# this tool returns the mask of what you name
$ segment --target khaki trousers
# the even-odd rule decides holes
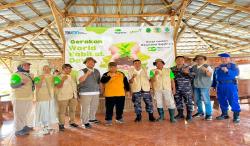
[[[95,116],[98,109],[99,101],[99,94],[97,95],[80,95],[81,114],[81,120],[82,124],[85,124],[89,122],[89,120],[95,120],[96,118]]]
[[[69,109],[69,115],[70,121],[69,119],[69,124],[75,123],[75,115],[77,104],[77,99],[73,98],[72,99],[66,100],[64,100],[58,101],[58,112],[59,124],[62,125],[60,124],[65,124],[65,117],[67,109],[68,107]]]

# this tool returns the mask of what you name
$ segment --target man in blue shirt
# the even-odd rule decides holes
[[[235,123],[239,123],[240,119],[239,114],[241,110],[240,107],[238,100],[238,90],[236,78],[239,74],[239,70],[236,64],[232,63],[230,59],[230,55],[226,53],[221,53],[223,54],[218,54],[220,55],[222,64],[215,68],[212,87],[217,90],[217,95],[219,103],[222,113],[220,116],[216,117],[217,120],[222,120],[227,119],[229,118],[228,113],[228,105],[232,106],[231,107],[231,110],[234,112],[233,117],[233,122]]]

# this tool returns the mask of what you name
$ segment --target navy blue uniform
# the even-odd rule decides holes
[[[192,94],[192,76],[189,74],[185,74],[183,71],[183,69],[189,67],[185,65],[181,68],[178,68],[175,66],[171,68],[171,69],[175,76],[174,81],[175,79],[176,93],[174,96],[176,104],[177,109],[182,109],[184,108],[183,103],[183,99],[185,103],[187,108],[187,111],[193,111]]]
[[[228,111],[228,105],[230,105],[233,112],[239,112],[241,111],[238,100],[238,90],[236,78],[239,74],[239,70],[236,64],[232,63],[228,63],[230,64],[221,64],[219,67],[215,68],[215,70],[213,78],[213,82],[212,87],[216,88],[217,90],[217,95],[220,106],[221,109],[224,113]],[[222,67],[226,67],[228,70],[228,72],[224,72],[222,69]]]

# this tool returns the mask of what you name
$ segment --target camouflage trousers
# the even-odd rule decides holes
[[[148,92],[142,91],[138,92],[136,92],[132,94],[132,101],[134,104],[135,113],[137,114],[141,114],[142,110],[141,104],[141,100],[143,97],[143,100],[146,106],[145,105],[146,112],[151,113],[153,113],[153,108],[152,97],[149,91]]]
[[[186,105],[186,107],[188,111],[193,111],[192,93],[192,90],[182,90],[178,89],[177,88],[176,93],[174,96],[175,101],[176,105],[176,108],[179,109],[184,109],[184,102]]]

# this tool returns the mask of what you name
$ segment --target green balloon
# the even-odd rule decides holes
[[[39,77],[35,77],[33,81],[34,81],[35,84],[38,84],[41,80],[41,78]]]
[[[170,79],[174,79],[175,77],[174,73],[173,73],[171,69],[170,74]]]
[[[59,76],[55,76],[54,79],[54,85],[57,85],[61,83],[62,81],[60,77]]]
[[[22,82],[22,80],[19,74],[15,73],[11,76],[11,85],[20,85]]]
[[[154,76],[154,71],[150,70],[150,78],[153,78]]]

